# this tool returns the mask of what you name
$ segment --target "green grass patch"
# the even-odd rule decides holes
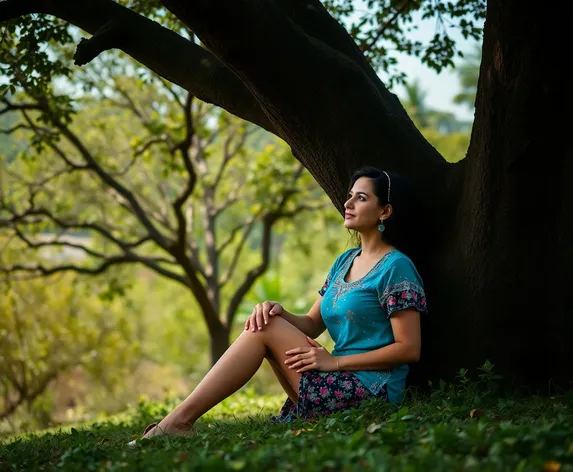
[[[194,436],[190,438],[157,438],[142,441],[134,450],[124,447],[129,440],[137,438],[146,424],[164,416],[173,405],[142,403],[131,411],[108,420],[67,429],[46,431],[4,439],[0,447],[0,470],[139,471],[177,470],[210,471],[224,470],[305,471],[373,470],[382,471],[573,471],[573,392],[550,397],[499,395],[493,386],[491,375],[476,383],[469,382],[462,371],[461,379],[455,386],[442,383],[430,394],[410,393],[402,405],[392,405],[370,400],[358,409],[336,414],[316,421],[298,421],[288,424],[274,424],[268,421],[270,414],[276,414],[284,398],[280,396],[256,396],[253,391],[243,391],[229,398],[197,423]]]

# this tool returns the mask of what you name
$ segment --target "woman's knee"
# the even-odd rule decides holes
[[[264,326],[260,332],[266,334],[274,334],[274,333],[284,331],[285,327],[292,327],[292,325],[287,321],[279,316],[274,316],[269,318],[268,324]]]
[[[255,340],[261,340],[275,335],[281,331],[281,327],[284,331],[285,324],[290,325],[287,321],[283,319],[278,316],[274,316],[269,318],[268,324],[264,325],[261,330],[255,330],[254,332],[250,330],[244,330],[241,334],[249,337]]]

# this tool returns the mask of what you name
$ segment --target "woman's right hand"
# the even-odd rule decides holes
[[[271,301],[266,301],[255,306],[251,315],[247,319],[245,323],[245,330],[250,330],[253,332],[264,329],[262,328],[268,324],[270,317],[275,316],[279,316],[285,311],[281,304]]]

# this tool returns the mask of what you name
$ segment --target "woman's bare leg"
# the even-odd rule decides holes
[[[283,389],[292,402],[296,404],[298,401],[298,384],[296,390],[294,389],[285,375],[281,367],[274,358],[268,356],[267,360],[271,366],[277,378]]]
[[[191,426],[205,413],[220,402],[235,392],[254,376],[267,355],[271,356],[275,364],[281,371],[291,388],[291,394],[298,391],[301,374],[288,368],[284,363],[287,357],[285,353],[290,349],[308,344],[306,337],[302,332],[280,317],[272,317],[266,327],[261,331],[254,332],[244,331],[211,369],[191,394],[159,423],[158,427],[150,431],[146,437],[164,433],[169,434],[180,433]]]

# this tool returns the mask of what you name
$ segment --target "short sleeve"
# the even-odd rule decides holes
[[[380,305],[389,317],[395,312],[407,309],[412,308],[420,312],[427,312],[427,303],[422,281],[414,265],[411,260],[405,257],[401,257],[392,262],[391,266],[381,278],[378,288],[378,293]]]
[[[346,259],[353,251],[358,250],[355,248],[346,251],[342,254],[338,256],[330,269],[322,288],[317,291],[323,297],[327,289],[330,285],[336,274]]]
[[[322,287],[322,288],[319,289],[318,292],[323,297],[327,289],[331,282],[333,273],[333,269],[332,266],[326,278],[325,282]]]

